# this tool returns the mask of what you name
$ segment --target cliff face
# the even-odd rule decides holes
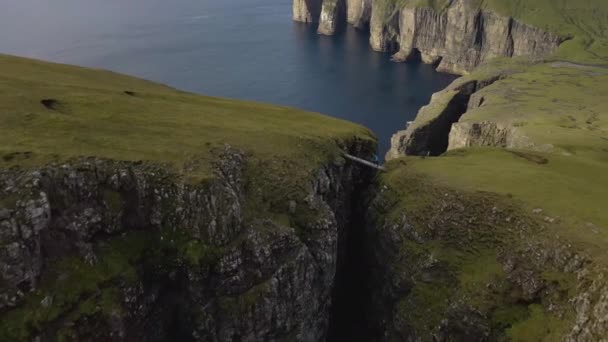
[[[343,20],[344,16],[345,4],[344,0],[323,0],[322,7],[319,21],[318,32],[320,34],[331,35],[335,32],[340,20]]]
[[[294,0],[293,5],[293,20],[308,23],[319,23],[318,30],[319,34],[331,35],[335,33],[337,27],[341,22],[346,21],[356,27],[363,28],[369,23],[372,12],[372,0]]]
[[[608,327],[605,320],[608,316],[605,273],[597,273],[591,260],[571,249],[570,244],[555,238],[546,239],[541,232],[544,228],[532,217],[499,196],[480,193],[469,193],[441,187],[414,173],[400,174],[407,165],[389,172],[388,181],[381,184],[369,207],[367,238],[370,261],[372,301],[369,313],[377,341],[468,341],[539,340],[594,341],[601,339]]]
[[[347,22],[354,26],[359,28],[363,28],[369,24],[371,18],[372,10],[372,0],[346,0]]]
[[[481,63],[495,57],[504,57],[527,56],[536,58],[549,55],[563,42],[564,38],[518,21],[510,17],[501,16],[493,12],[480,9],[476,1],[466,0],[453,0],[448,7],[439,12],[430,7],[414,7],[399,5],[395,1],[379,0],[372,1],[356,0],[349,0],[345,2],[337,0],[323,0],[323,9],[317,17],[301,8],[312,8],[304,5],[303,0],[294,0],[294,13],[303,13],[307,15],[294,15],[295,20],[307,22],[315,21],[320,15],[319,32],[323,34],[334,34],[341,8],[346,7],[347,21],[358,27],[364,27],[368,21],[370,25],[370,43],[373,50],[395,52],[394,59],[399,62],[420,57],[424,63],[438,64],[438,70],[458,74],[468,73]]]
[[[500,16],[492,12],[476,9],[471,1],[463,0],[453,1],[447,9],[440,13],[428,8],[403,8],[399,15],[399,50],[395,56],[396,60],[407,60],[419,52],[424,63],[439,63],[438,70],[452,73],[461,74],[467,73],[483,62],[492,58],[521,56],[542,57],[551,54],[563,40],[558,36],[519,22],[513,18]]]
[[[473,97],[475,93],[499,80],[502,75],[495,75],[483,80],[457,80],[444,90],[433,95],[430,104],[421,108],[415,120],[404,130],[396,132],[391,139],[391,149],[387,152],[386,159],[390,160],[405,155],[426,155],[437,156],[450,149],[457,148],[470,142],[472,144],[468,130],[464,135],[462,131],[467,129],[463,125],[454,131],[454,126],[458,125],[458,121],[465,112],[479,103],[480,99]],[[503,128],[505,144],[507,140],[508,131]],[[479,138],[483,135],[490,139],[488,135],[481,134],[483,130],[479,129]],[[497,133],[484,129],[487,134]],[[492,139],[497,139],[493,134]]]
[[[200,185],[191,185],[161,166],[94,160],[86,160],[29,171],[3,171],[0,175],[0,241],[3,247],[0,253],[0,339],[12,341],[61,337],[73,340],[123,341],[176,339],[205,341],[322,340],[327,332],[338,251],[338,240],[347,234],[351,192],[369,176],[357,167],[342,162],[321,166],[303,193],[283,201],[276,220],[259,206],[269,194],[262,189],[279,180],[265,180],[258,174],[250,174],[250,162],[241,152],[228,148],[220,153],[215,167],[216,177]],[[354,144],[351,152],[365,155],[374,150],[373,146]]]
[[[534,144],[530,142],[528,138],[517,130],[511,123],[501,122],[481,121],[483,122],[461,122],[453,124],[450,131],[449,136],[448,150],[452,150],[469,147],[482,146],[489,146],[507,148],[535,148]]]
[[[396,4],[382,1],[373,1],[372,6],[372,12],[370,22],[370,44],[372,48],[377,51],[392,51],[396,50],[399,34],[398,17],[393,15],[396,10]]]
[[[308,23],[314,23],[318,22],[321,11],[322,0],[294,0],[293,5],[293,20]]]

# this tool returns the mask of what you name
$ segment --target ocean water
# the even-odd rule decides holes
[[[210,95],[260,101],[292,106],[361,123],[373,130],[379,139],[379,155],[383,156],[389,147],[391,135],[415,117],[419,108],[428,102],[432,93],[443,88],[453,80],[453,76],[436,72],[429,65],[392,63],[387,54],[373,52],[369,46],[367,33],[345,26],[334,37],[317,36],[315,26],[291,22],[291,0],[131,0],[0,0],[0,52],[92,67],[104,68],[164,83],[184,90]]]

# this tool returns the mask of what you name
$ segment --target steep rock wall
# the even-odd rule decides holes
[[[456,133],[452,133],[453,127],[473,103],[478,103],[479,100],[473,97],[475,93],[497,81],[503,75],[495,75],[482,80],[468,80],[458,79],[444,90],[433,95],[430,104],[421,108],[415,120],[405,129],[394,134],[391,139],[391,147],[386,156],[387,160],[394,159],[406,155],[426,155],[437,156],[452,148],[459,145],[461,140],[467,140]]]
[[[370,44],[372,48],[377,51],[396,51],[399,34],[398,17],[394,15],[397,9],[395,3],[382,1],[373,1],[372,6],[372,11],[370,21]]]
[[[487,146],[507,148],[530,148],[534,149],[534,144],[530,142],[528,138],[509,122],[500,122],[483,121],[479,122],[458,122],[453,124],[450,131],[448,149],[449,150],[478,146]]]
[[[308,23],[317,23],[321,12],[321,8],[323,0],[294,0],[293,5],[293,20],[296,21]]]
[[[308,23],[318,23],[318,34],[330,35],[334,34],[339,24],[345,21],[356,27],[361,28],[365,27],[369,24],[372,12],[372,0],[294,0],[293,5],[293,20]]]
[[[395,1],[383,0],[323,0],[314,1],[294,0],[294,20],[306,22],[315,22],[319,19],[319,34],[333,34],[339,20],[345,20],[358,27],[364,27],[369,22],[371,48],[378,51],[395,52],[394,61],[405,61],[421,57],[423,62],[437,65],[439,71],[457,74],[466,74],[482,63],[495,57],[505,57],[528,56],[534,58],[541,58],[550,54],[563,42],[565,38],[519,21],[513,18],[499,15],[491,11],[480,9],[478,2],[471,0],[452,0],[448,7],[440,11],[427,7],[404,6]],[[346,10],[346,19],[341,19],[340,12]],[[319,12],[311,11],[310,8],[320,8],[324,8]]]
[[[324,0],[322,6],[319,22],[318,31],[319,34],[330,35],[334,34],[340,21],[344,20],[345,14],[345,0]]]
[[[362,28],[366,27],[369,23],[371,18],[372,10],[372,0],[346,0],[347,22],[352,25],[358,28]]]
[[[343,161],[322,166],[312,178],[306,192],[284,203],[283,213],[290,221],[274,220],[257,209],[247,209],[264,202],[259,175],[248,176],[248,158],[241,152],[226,148],[215,163],[215,178],[200,185],[190,185],[162,166],[95,160],[85,160],[28,171],[3,171],[0,175],[0,277],[0,340],[50,340],[61,337],[73,340],[125,341],[140,340],[157,341],[169,339],[206,341],[323,340],[327,331],[339,240],[347,231],[351,193],[368,175],[357,167]],[[375,148],[367,143],[347,147],[351,153],[369,157]],[[275,184],[278,180],[261,180]]]
[[[452,73],[461,74],[469,72],[483,62],[496,57],[528,56],[537,58],[550,55],[559,45],[564,40],[556,35],[546,32],[541,29],[524,24],[510,17],[501,16],[489,11],[479,10],[472,1],[464,0],[458,0],[452,2],[448,8],[440,13],[430,8],[403,8],[399,15],[399,42],[400,50],[395,56],[395,60],[407,60],[419,52],[424,62],[429,63],[439,63],[438,70]]]

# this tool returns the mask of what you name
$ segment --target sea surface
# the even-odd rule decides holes
[[[453,76],[437,73],[429,65],[392,63],[388,54],[373,52],[368,45],[368,33],[344,26],[337,35],[330,37],[317,35],[315,26],[292,22],[291,0],[62,0],[0,0],[0,52],[78,65],[108,69],[160,82],[185,90],[209,95],[261,101],[297,107],[357,122],[371,128],[379,138],[379,155],[383,156],[389,147],[391,135],[413,120],[419,108],[428,102],[432,93],[443,88],[453,80]]]

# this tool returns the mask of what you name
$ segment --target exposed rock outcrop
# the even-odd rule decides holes
[[[372,0],[294,0],[293,5],[293,20],[308,23],[319,23],[318,32],[321,34],[330,35],[334,34],[337,27],[340,23],[345,21],[356,27],[361,28],[366,27],[369,23],[372,11]]]
[[[437,12],[431,8],[419,7],[412,8],[406,7],[399,12],[399,51],[394,58],[398,60],[406,60],[419,53],[425,63],[438,64],[438,70],[452,73],[461,74],[469,72],[480,64],[492,58],[521,56],[542,57],[550,55],[564,39],[556,35],[523,23],[513,18],[499,15],[493,12],[480,9],[474,1],[466,0],[451,1],[451,5],[441,12]]]
[[[370,24],[369,23],[371,18],[372,8],[372,0],[346,0],[347,20],[348,23],[358,28],[363,28]]]
[[[430,104],[421,108],[415,120],[405,130],[396,132],[391,139],[391,147],[386,156],[388,160],[407,155],[426,155],[437,156],[452,148],[465,143],[466,138],[460,137],[457,133],[451,134],[453,126],[469,108],[472,95],[497,81],[502,75],[496,75],[483,80],[472,80],[458,79],[444,90],[433,95]],[[478,104],[479,100],[473,97],[472,102]],[[450,146],[451,141],[455,146]],[[462,125],[460,129],[465,129]]]
[[[397,12],[396,3],[385,1],[373,1],[372,6],[372,10],[370,22],[370,44],[372,48],[377,51],[394,51],[398,48],[397,43],[399,37],[398,16],[393,15]]]
[[[502,122],[483,121],[479,122],[457,122],[452,125],[449,135],[449,139],[448,150],[479,146],[486,146],[508,148],[534,148],[534,144],[531,143],[528,138],[524,135],[510,122]]]
[[[368,21],[370,25],[370,44],[373,49],[379,51],[396,52],[393,60],[400,61],[421,58],[423,62],[437,65],[439,71],[460,74],[466,74],[482,63],[495,57],[507,57],[526,56],[534,58],[542,58],[552,53],[566,38],[521,22],[514,18],[500,15],[494,12],[481,8],[478,1],[468,0],[458,0],[450,1],[448,7],[438,10],[429,7],[419,6],[388,0],[346,0],[322,0],[314,1],[294,0],[294,20],[306,22],[316,22],[319,17],[319,34],[334,34],[341,11],[346,10],[346,21],[358,27],[364,27]],[[322,9],[316,17],[311,8],[320,8],[322,2]]]
[[[345,17],[345,4],[344,0],[324,0],[322,6],[319,23],[318,30],[318,34],[330,35],[334,34],[340,21]]]
[[[72,340],[126,341],[139,340],[157,341],[169,339],[206,341],[323,340],[327,332],[338,251],[338,241],[347,233],[351,192],[370,176],[365,171],[342,160],[320,167],[302,194],[279,200],[280,212],[288,221],[275,219],[262,208],[268,195],[262,188],[269,182],[275,186],[282,180],[248,176],[249,158],[238,151],[228,148],[218,156],[214,178],[199,185],[191,185],[163,166],[89,159],[27,171],[5,170],[0,173],[0,322],[0,340],[50,340],[59,336]],[[368,157],[375,148],[366,142],[349,146],[352,153]]]
[[[293,5],[293,20],[296,21],[308,23],[314,23],[318,22],[321,11],[321,8],[323,0],[294,0]]]

